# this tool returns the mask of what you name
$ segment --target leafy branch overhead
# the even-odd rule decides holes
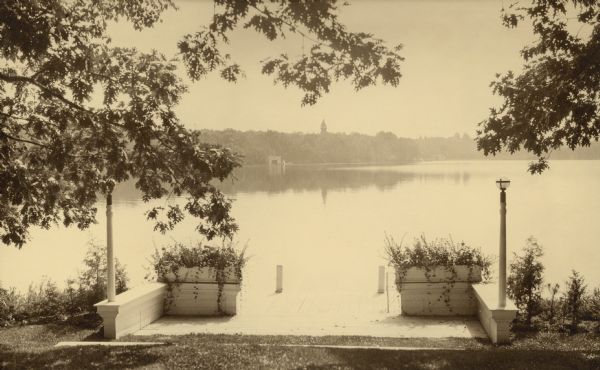
[[[253,29],[271,41],[289,34],[297,34],[313,44],[305,54],[296,58],[285,53],[262,60],[262,73],[268,75],[273,75],[276,82],[286,86],[293,85],[305,92],[301,105],[312,105],[329,90],[332,82],[342,79],[350,80],[356,90],[381,82],[397,87],[401,76],[400,63],[403,59],[399,53],[401,46],[390,49],[380,40],[367,33],[357,33],[349,32],[344,25],[340,23],[336,14],[337,9],[335,0],[321,1],[243,1],[215,0],[215,14],[212,22],[205,30],[187,35],[178,44],[181,55],[190,77],[194,80],[198,80],[208,73],[220,68],[226,80],[236,81],[242,72],[239,65],[231,61],[230,55],[221,54],[222,45],[229,43],[229,33],[239,27]]]
[[[49,228],[58,223],[83,229],[96,221],[98,196],[111,192],[116,184],[133,178],[145,201],[171,196],[183,196],[185,203],[151,208],[145,216],[155,222],[155,229],[164,232],[171,229],[188,215],[198,219],[197,231],[209,237],[230,236],[238,228],[230,215],[231,202],[214,185],[214,180],[224,180],[241,162],[240,156],[221,146],[205,143],[200,135],[190,131],[177,119],[174,109],[187,89],[178,76],[178,60],[169,58],[156,51],[142,52],[133,48],[113,47],[107,33],[108,24],[117,20],[128,22],[137,30],[153,27],[167,9],[176,8],[172,0],[148,0],[144,1],[96,0],[0,1],[0,190],[0,238],[5,245],[25,245],[30,227]],[[292,84],[305,91],[304,104],[312,104],[329,90],[331,82],[342,78],[351,80],[357,89],[382,81],[395,86],[400,78],[398,49],[390,50],[369,34],[348,32],[335,15],[337,1],[258,1],[216,0],[214,19],[208,28],[185,36],[179,43],[179,57],[193,81],[217,70],[224,80],[235,82],[244,72],[223,50],[230,32],[237,28],[253,28],[271,40],[294,31],[316,40],[309,53],[296,60],[284,54],[269,58],[263,63],[263,70],[285,86]]]
[[[504,102],[498,107],[491,109],[489,118],[481,123],[477,138],[478,148],[486,154],[496,154],[503,150],[513,153],[522,149],[532,153],[538,157],[538,161],[530,164],[529,169],[531,173],[540,173],[548,167],[547,159],[553,150],[566,146],[572,149],[589,146],[592,141],[598,141],[600,134],[600,0],[564,0],[558,1],[534,0],[526,6],[517,2],[503,13],[503,22],[506,27],[516,27],[522,22],[531,22],[536,41],[520,50],[525,63],[521,73],[508,72],[503,75],[498,75],[492,86],[494,93],[502,97]]]
[[[98,194],[110,192],[114,184],[134,177],[145,201],[170,195],[187,195],[184,210],[200,219],[198,230],[210,237],[230,234],[236,227],[228,213],[230,202],[209,182],[214,179],[224,180],[239,163],[239,158],[228,149],[203,143],[179,122],[173,110],[186,89],[176,72],[176,64],[157,52],[143,53],[133,48],[112,47],[106,33],[107,23],[119,17],[127,19],[137,28],[149,27],[159,20],[160,13],[172,5],[169,1],[135,2],[107,1],[99,2],[82,0],[70,2],[57,1],[40,1],[1,2],[0,7],[0,47],[2,62],[0,70],[0,179],[2,190],[0,197],[0,236],[5,244],[24,245],[30,226],[48,228],[59,222],[84,229],[96,220]],[[170,211],[166,221],[158,222],[156,228],[164,231],[182,219],[182,212]],[[150,212],[148,216],[160,220],[158,212]]]

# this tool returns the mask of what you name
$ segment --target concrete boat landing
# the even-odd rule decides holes
[[[302,294],[274,293],[262,294],[258,293],[242,295],[238,304],[238,315],[231,317],[201,317],[165,316],[138,331],[133,335],[182,335],[194,333],[262,335],[297,335],[320,336],[331,335],[393,337],[399,338],[414,337],[440,338],[445,337],[488,338],[476,317],[410,317],[400,315],[398,294],[383,294],[348,292],[315,292]]]

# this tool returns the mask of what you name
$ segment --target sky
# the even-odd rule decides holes
[[[318,132],[324,119],[330,132],[354,132],[374,134],[380,131],[388,131],[402,137],[440,136],[447,137],[457,133],[475,135],[477,123],[486,118],[490,108],[502,102],[492,92],[490,85],[497,73],[521,70],[522,62],[519,52],[523,46],[533,41],[531,30],[527,25],[510,30],[501,25],[502,0],[355,0],[339,10],[340,20],[352,31],[369,32],[384,40],[390,47],[403,43],[401,71],[403,76],[398,87],[376,85],[356,92],[348,82],[341,81],[333,85],[330,92],[313,106],[301,107],[302,92],[295,88],[274,85],[272,77],[260,74],[260,60],[284,52],[299,56],[302,51],[302,37],[291,34],[285,41],[270,42],[252,30],[236,30],[232,36],[228,51],[244,70],[246,77],[234,84],[222,80],[217,73],[192,83],[181,70],[181,76],[188,84],[189,90],[176,110],[180,119],[187,127],[197,129],[274,130],[288,132]],[[177,43],[185,34],[194,32],[209,24],[213,13],[213,1],[177,1],[178,9],[165,12],[162,23],[140,33],[125,23],[113,24],[109,30],[115,46],[134,46],[143,51],[155,49],[170,57],[175,56]],[[305,47],[309,49],[311,41],[305,40]]]

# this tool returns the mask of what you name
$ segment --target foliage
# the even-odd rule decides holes
[[[577,271],[573,270],[571,275],[565,284],[566,290],[563,297],[564,301],[564,313],[570,321],[570,329],[571,333],[577,332],[577,327],[581,319],[581,313],[584,303],[586,286],[584,283],[584,279]]]
[[[511,71],[503,75],[498,75],[492,86],[494,92],[505,100],[499,108],[492,108],[489,118],[481,123],[478,133],[478,148],[486,154],[496,154],[504,149],[511,153],[523,149],[534,154],[539,159],[528,166],[531,173],[540,173],[548,167],[547,159],[552,151],[566,145],[571,149],[589,146],[591,142],[599,140],[600,127],[600,2],[596,0],[565,0],[559,1],[533,0],[527,4],[515,3],[503,14],[503,24],[511,29],[524,21],[532,23],[536,41],[520,50],[524,61],[523,71],[518,75]]]
[[[269,155],[280,155],[289,163],[403,163],[416,160],[418,156],[416,146],[412,139],[400,138],[391,133],[380,133],[375,136],[371,136],[360,134],[345,134],[329,132],[325,134],[285,133],[273,131],[262,132],[258,131],[238,131],[229,129],[224,131],[202,130],[201,137],[209,143],[225,145],[242,154],[246,164],[265,164]]]
[[[562,292],[560,290],[560,284],[550,283],[545,284],[546,292],[545,296],[540,296],[541,286],[536,284],[531,296],[535,300],[534,309],[530,322],[517,322],[517,324],[528,324],[526,325],[513,325],[513,331],[519,332],[521,328],[530,333],[532,328],[549,334],[556,333],[563,335],[568,334],[572,335],[578,332],[585,332],[600,331],[600,288],[595,288],[591,293],[587,293],[583,277],[574,270],[566,282]],[[529,277],[527,281],[540,282],[543,269],[537,258],[541,257],[541,247],[535,243],[528,243],[523,256],[517,256],[520,261],[528,260],[529,269],[523,269],[524,264],[520,265],[521,274],[526,270]],[[526,304],[530,302],[529,289],[521,289],[522,299]],[[523,312],[523,317],[527,315],[527,305],[523,308],[519,307]],[[524,335],[522,331],[519,335]]]
[[[466,134],[449,137],[422,137],[417,139],[398,137],[390,132],[380,132],[375,135],[370,135],[355,133],[343,133],[327,131],[326,136],[316,133],[287,133],[275,131],[241,131],[230,129],[223,130],[201,130],[200,136],[204,142],[223,145],[244,156],[244,164],[257,165],[265,165],[268,155],[280,155],[289,163],[305,164],[318,163],[376,163],[399,164],[421,160],[466,160],[485,159],[484,155],[478,151],[475,141]],[[553,159],[600,159],[600,143],[595,143],[589,147],[575,152],[568,150],[558,150],[553,153]],[[519,152],[513,154],[499,153],[496,158],[506,160],[532,160],[534,155]]]
[[[414,239],[412,247],[404,247],[402,242],[398,243],[391,237],[386,234],[385,245],[386,253],[391,264],[398,269],[407,269],[411,267],[423,267],[429,269],[435,266],[440,266],[451,268],[461,265],[469,267],[480,267],[485,279],[490,278],[491,259],[483,254],[479,248],[474,248],[469,246],[463,242],[457,244],[451,239],[436,239],[428,241],[424,235]]]
[[[22,294],[15,290],[14,288],[9,290],[0,289],[0,326],[7,326],[17,323],[34,323],[60,321],[66,319],[66,301],[64,293],[57,287],[56,283],[49,279],[45,279],[36,285],[30,285],[26,293]]]
[[[18,319],[19,309],[19,295],[15,288],[9,289],[5,289],[0,286],[0,326],[6,326],[11,323]]]
[[[47,322],[60,319],[63,315],[63,302],[62,295],[55,282],[49,279],[45,279],[36,286],[30,284],[28,291],[24,297],[24,299],[21,303],[23,312],[21,313],[24,317],[24,319],[31,320],[38,322]]]
[[[513,261],[510,266],[510,273],[507,280],[507,292],[509,297],[514,300],[516,305],[525,319],[525,324],[530,328],[532,317],[541,312],[541,292],[542,288],[544,267],[540,260],[543,255],[542,245],[541,247],[535,238],[529,237],[522,251],[522,255],[514,254]]]
[[[78,279],[78,294],[79,298],[85,300],[81,303],[85,307],[91,308],[94,304],[99,302],[106,298],[107,274],[107,263],[106,248],[92,240],[88,245],[88,249],[83,262],[86,268],[80,272]],[[124,267],[119,263],[118,259],[115,259],[115,288],[117,295],[127,290],[127,284],[128,278]],[[71,287],[68,283],[67,290]]]
[[[177,65],[183,65],[193,81],[216,69],[226,81],[236,81],[243,71],[222,50],[230,32],[238,28],[253,28],[271,40],[293,31],[316,41],[308,53],[296,61],[285,54],[264,60],[263,73],[272,75],[285,86],[294,85],[306,92],[302,104],[313,104],[329,87],[333,80],[349,79],[357,89],[380,82],[396,86],[400,77],[398,48],[390,49],[370,34],[348,32],[337,18],[336,0],[312,2],[288,2],[216,0],[213,22],[203,30],[185,35],[179,43],[179,53],[174,60],[156,51],[145,53],[132,48],[113,47],[107,34],[107,26],[116,20],[129,22],[138,30],[155,26],[166,9],[175,7],[171,0],[116,1],[76,0],[0,1],[0,180],[3,190],[0,196],[0,238],[4,244],[22,247],[27,240],[29,227],[49,228],[58,223],[83,229],[96,221],[98,196],[111,193],[115,184],[133,177],[146,202],[169,195],[186,195],[185,204],[151,208],[145,216],[155,221],[155,229],[164,232],[173,228],[187,214],[198,219],[197,231],[209,239],[219,236],[230,236],[238,229],[229,213],[232,204],[210,181],[225,179],[240,162],[240,157],[226,148],[203,142],[178,120],[174,109],[187,89],[178,76]]]
[[[217,247],[198,242],[196,245],[188,246],[178,242],[155,251],[151,261],[153,269],[160,281],[165,281],[168,274],[176,274],[180,267],[194,268],[195,267],[201,268],[206,267],[222,271],[228,268],[233,268],[236,278],[242,280],[242,271],[247,259],[245,256],[245,248],[239,251],[231,240],[223,240],[222,245]]]
[[[557,300],[557,295],[560,289],[560,285],[556,283],[556,284],[547,283],[546,288],[550,297],[549,299],[545,300],[545,304],[543,310],[545,313],[545,319],[552,323],[554,322],[556,316],[560,310],[560,304],[561,302]]]
[[[368,33],[360,32],[349,32],[339,20],[337,14],[337,0],[307,1],[280,1],[254,0],[250,1],[216,0],[213,21],[207,28],[192,34],[188,34],[179,42],[178,46],[189,76],[195,81],[212,71],[221,68],[221,74],[226,80],[235,81],[242,72],[240,66],[232,60],[229,54],[223,54],[220,49],[223,45],[229,43],[229,34],[238,27],[253,29],[270,40],[287,37],[291,34],[297,34],[312,45],[302,56],[295,58],[285,53],[262,60],[262,74],[274,75],[274,81],[286,87],[292,84],[305,92],[301,105],[313,105],[323,94],[328,93],[332,82],[342,79],[350,80],[356,91],[379,82],[397,87],[401,76],[400,63],[403,59],[399,54],[401,44],[391,49],[386,47],[383,41]]]
[[[77,279],[68,279],[64,289],[60,289],[55,282],[49,279],[45,279],[36,285],[31,284],[25,294],[20,293],[14,288],[9,290],[0,288],[0,326],[7,326],[16,323],[40,323],[55,322],[67,320],[77,321],[82,317],[95,322],[97,317],[93,305],[105,299],[106,295],[106,254],[102,252],[102,247],[93,241],[88,244],[88,250],[84,261],[85,269],[81,271]],[[127,290],[127,276],[124,268],[116,260],[116,286],[117,294]]]
[[[594,288],[592,293],[586,301],[588,305],[587,309],[591,317],[589,317],[597,322],[597,331],[600,332],[600,288]]]

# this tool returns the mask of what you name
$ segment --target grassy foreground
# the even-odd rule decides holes
[[[167,337],[163,336],[122,338],[121,341],[160,341],[166,344],[152,347],[103,347],[99,346],[59,348],[52,347],[59,341],[102,340],[96,331],[65,325],[48,324],[0,329],[0,368],[12,369],[69,368],[75,369],[98,368],[149,368],[153,369],[208,368],[281,368],[285,369],[308,368],[382,368],[405,369],[518,369],[600,369],[600,337],[596,334],[577,335],[572,337],[557,335],[534,335],[516,340],[511,346],[497,347],[477,339],[405,339],[358,337],[253,336],[237,335],[194,335]],[[432,349],[401,350],[312,347],[306,345],[356,345],[390,347],[423,347]]]

